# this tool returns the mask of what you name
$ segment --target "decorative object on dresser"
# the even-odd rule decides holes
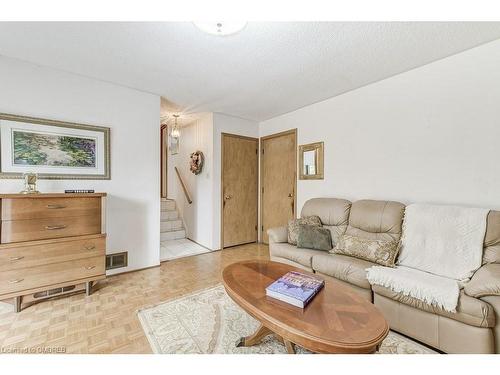
[[[36,172],[41,179],[110,179],[110,128],[95,126],[6,114],[0,113],[0,178],[22,178],[25,172]]]
[[[24,184],[24,189],[19,193],[26,194],[36,194],[40,193],[36,188],[37,178],[37,174],[28,172],[23,174]]]
[[[14,298],[16,312],[20,311],[22,304],[54,296],[82,290],[90,295],[93,282],[105,278],[106,233],[105,228],[105,201],[106,193],[82,194],[53,193],[32,195],[16,194],[0,194],[1,221],[0,242],[0,300]]]

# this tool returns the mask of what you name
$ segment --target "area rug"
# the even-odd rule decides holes
[[[167,354],[286,354],[286,348],[272,335],[268,336],[258,345],[250,347],[236,347],[235,342],[241,337],[251,335],[260,324],[232,301],[221,284],[156,306],[138,311],[138,316],[150,344],[154,353]],[[437,353],[428,348],[394,332],[390,332],[382,344],[379,353],[384,354],[424,354]],[[303,354],[310,352],[297,346],[296,351]]]

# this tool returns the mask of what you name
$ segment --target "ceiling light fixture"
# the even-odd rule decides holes
[[[219,22],[194,22],[195,26],[196,26],[201,30],[212,35],[225,36],[229,35],[234,34],[240,31],[246,26],[247,22],[241,22],[235,21],[229,22],[221,21]]]

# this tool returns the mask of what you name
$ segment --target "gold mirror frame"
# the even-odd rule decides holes
[[[324,142],[317,142],[315,143],[307,144],[299,146],[299,180],[313,180],[324,179]],[[313,175],[308,175],[304,174],[304,153],[309,151],[315,151],[315,161],[316,173]]]

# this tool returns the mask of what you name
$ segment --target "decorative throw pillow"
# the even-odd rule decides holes
[[[332,238],[331,233],[329,229],[318,226],[310,225],[299,225],[297,241],[297,248],[306,248],[318,250],[324,250],[328,251],[332,249]]]
[[[303,218],[297,219],[293,219],[288,222],[288,243],[293,245],[297,245],[297,241],[298,231],[299,225],[308,225],[321,226],[322,224],[320,218],[317,216],[308,216]]]
[[[395,267],[395,262],[399,249],[397,240],[372,240],[348,235],[344,235],[339,238],[335,248],[330,252],[337,254],[346,255],[370,261],[388,267]]]

